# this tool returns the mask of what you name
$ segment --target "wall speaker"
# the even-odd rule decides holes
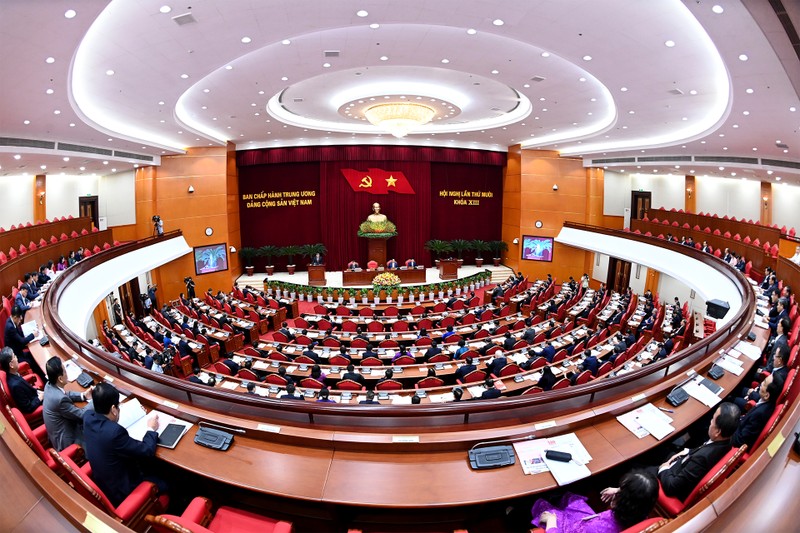
[[[729,311],[730,307],[729,303],[716,299],[714,299],[707,302],[707,309],[706,314],[710,317],[716,319],[720,319],[724,318]]]

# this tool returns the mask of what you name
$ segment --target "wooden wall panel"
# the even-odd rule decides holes
[[[685,199],[684,203],[686,211],[690,213],[696,213],[697,189],[695,176],[691,175],[686,175],[685,178],[684,195]]]
[[[34,188],[32,201],[33,205],[33,222],[44,221],[47,217],[46,212],[47,200],[45,192],[46,192],[46,183],[47,175],[36,175],[34,181]]]
[[[772,184],[769,182],[762,182],[760,184],[760,195],[759,199],[760,205],[760,221],[762,225],[772,225],[772,212],[773,208],[772,193]]]
[[[603,215],[601,221],[601,226],[606,227],[612,229],[620,229],[620,230],[624,228],[624,217],[622,216]]]

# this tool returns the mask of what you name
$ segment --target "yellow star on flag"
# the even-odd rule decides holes
[[[395,186],[397,179],[391,175],[387,178],[386,179],[387,183],[387,187],[391,187]]]

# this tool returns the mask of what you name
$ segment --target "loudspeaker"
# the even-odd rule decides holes
[[[730,309],[729,303],[716,299],[714,299],[707,302],[707,309],[706,314],[712,318],[717,319],[723,319]]]

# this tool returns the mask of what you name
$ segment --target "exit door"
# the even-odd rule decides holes
[[[90,217],[94,227],[99,229],[98,196],[83,196],[79,198],[79,217]]]

